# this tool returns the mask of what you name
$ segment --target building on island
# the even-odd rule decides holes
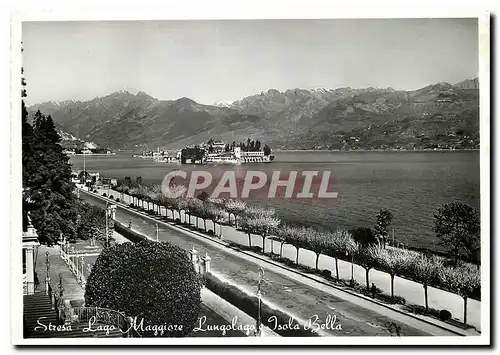
[[[230,164],[237,165],[241,164],[241,161],[237,158],[235,154],[231,152],[227,153],[210,153],[205,156],[205,158],[204,163],[213,164]]]
[[[220,140],[215,140],[211,145],[213,149],[214,152],[219,152],[224,151],[226,146],[224,142]]]
[[[234,148],[234,153],[238,160],[239,159],[242,163],[246,163],[271,162],[272,160],[272,156],[270,155],[265,155],[265,151],[241,151],[241,148],[237,147]]]
[[[271,149],[266,145],[262,149],[259,140],[255,146],[254,142],[249,140],[248,144],[232,142],[232,144],[226,144],[220,140],[210,140],[200,145],[188,146],[177,153],[177,159],[184,164],[231,164],[238,165],[244,163],[268,163],[273,161],[274,157],[271,153]]]

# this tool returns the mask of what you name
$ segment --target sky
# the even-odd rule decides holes
[[[389,87],[408,90],[443,81],[453,83],[478,76],[478,32],[477,19],[376,19],[286,20],[195,21],[23,22],[23,65],[27,82],[27,105],[46,101],[87,100],[125,89],[132,93],[142,91],[161,100],[171,100],[186,96],[205,105],[220,101],[231,101],[272,89],[283,91],[287,89]]]

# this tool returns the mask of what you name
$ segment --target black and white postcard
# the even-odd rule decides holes
[[[11,221],[12,342],[20,345],[43,344],[311,345],[482,345],[490,343],[490,210],[489,13],[404,13],[400,16],[337,14],[302,17],[298,12],[281,17],[187,17],[165,12],[109,13],[95,9],[93,13],[12,12]]]

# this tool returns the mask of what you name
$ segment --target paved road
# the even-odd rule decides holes
[[[160,225],[159,239],[172,243],[189,251],[193,246],[202,254],[208,253],[212,259],[212,268],[215,273],[228,280],[233,282],[249,292],[255,293],[259,266],[263,266],[265,270],[265,279],[262,291],[264,302],[278,307],[285,310],[299,320],[307,320],[318,316],[318,323],[324,323],[328,316],[336,317],[336,325],[340,323],[343,330],[335,330],[327,329],[323,330],[323,335],[344,336],[352,335],[363,336],[386,336],[390,335],[388,328],[391,323],[395,323],[401,327],[401,335],[406,336],[442,335],[451,336],[455,334],[408,316],[371,303],[327,286],[315,285],[309,285],[299,276],[228,248],[223,248],[219,245],[211,241],[176,229],[160,222],[156,222],[145,216],[137,214],[119,206],[116,213],[116,219],[125,225],[131,220],[133,229],[150,236],[155,236],[155,222]],[[83,192],[80,196],[90,203],[105,206],[105,201]]]
[[[429,286],[428,291],[429,307],[439,310],[445,309],[451,312],[453,319],[459,322],[463,322],[464,301],[459,295],[435,288]],[[424,291],[422,285],[407,279],[396,276],[394,280],[395,293],[405,298],[407,303],[424,306]],[[353,270],[350,262],[339,260],[339,274],[342,279],[350,279],[352,269],[354,279],[362,285],[366,282],[365,270],[360,266],[355,264]],[[480,331],[481,327],[481,302],[468,298],[467,303],[467,322]],[[369,273],[369,286],[373,282],[388,295],[391,291],[391,284],[389,274],[372,268]],[[243,245],[248,245],[248,237],[246,233],[229,226],[223,226],[223,232],[224,240],[234,242]],[[311,251],[300,248],[299,259],[300,264],[315,268],[316,255]],[[334,259],[325,255],[321,255],[318,266],[321,270],[326,269],[335,274]],[[283,257],[295,261],[296,255],[296,250],[293,246],[284,244],[283,249]],[[252,235],[252,245],[262,246],[262,238],[257,235]],[[220,235],[220,227],[217,223],[214,229],[212,221],[207,221],[207,228],[215,230]],[[99,189],[100,193],[112,194],[118,196],[118,192],[107,189]],[[129,195],[119,195],[128,203],[132,202]],[[271,241],[267,239],[265,245],[268,252],[272,247]],[[274,251],[278,252],[279,244],[274,242]],[[469,328],[468,333],[477,335],[478,333]],[[198,227],[203,228],[202,220],[198,220]],[[197,220],[193,218],[192,224]],[[149,208],[153,208],[151,202]],[[165,214],[164,208],[161,214]],[[175,213],[177,218],[179,214]]]

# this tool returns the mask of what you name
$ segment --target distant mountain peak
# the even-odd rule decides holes
[[[185,97],[182,97],[174,101],[175,102],[180,104],[187,105],[197,104],[198,103],[189,98]]]
[[[151,99],[155,100],[155,98],[143,91],[139,91],[136,95],[137,97],[141,97],[149,99]]]
[[[222,100],[220,101],[216,101],[213,105],[213,106],[222,107],[229,107],[233,104],[234,100],[232,100],[226,101]]]
[[[115,92],[109,94],[102,97],[100,98],[106,98],[121,97],[125,97],[134,96],[134,95],[130,93],[130,92],[124,89],[122,89]]]
[[[456,83],[454,86],[458,88],[465,89],[479,89],[479,80],[476,76],[476,78],[463,80],[463,81]]]
[[[282,93],[276,89],[269,89],[267,92],[267,94],[274,95],[279,95]]]

